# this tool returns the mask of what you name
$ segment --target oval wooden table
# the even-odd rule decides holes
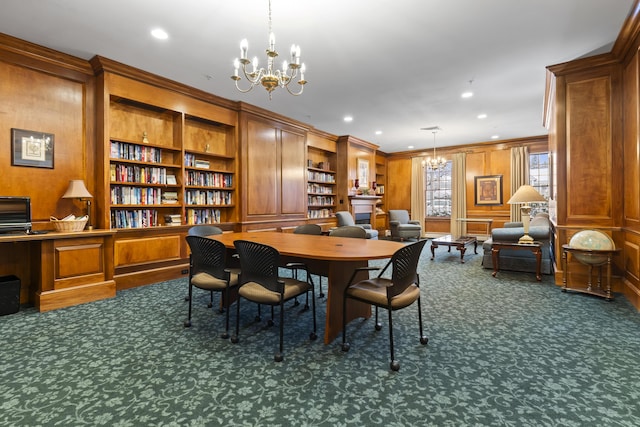
[[[280,252],[283,263],[294,261],[302,262],[307,265],[310,273],[328,277],[328,284],[324,343],[329,345],[342,331],[342,308],[344,291],[355,268],[367,266],[369,260],[390,258],[396,251],[405,245],[401,243],[392,241],[308,235],[278,232],[240,232],[208,236],[224,243],[227,248],[233,249],[235,240],[248,240],[272,246]],[[371,306],[354,300],[349,300],[347,307],[347,322],[360,317],[369,318],[371,314]],[[366,278],[366,272],[362,272],[358,279]]]

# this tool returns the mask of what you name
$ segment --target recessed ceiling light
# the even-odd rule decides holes
[[[473,96],[473,92],[469,91],[467,92],[465,92],[461,94],[461,97],[464,98],[469,98]]]
[[[480,114],[476,117],[479,119],[483,119],[487,118],[487,114],[486,114],[482,113],[484,114]]]
[[[382,131],[380,130],[378,130],[376,131],[375,132],[376,135],[381,135],[382,133]]]
[[[169,38],[168,33],[164,30],[160,28],[156,28],[152,30],[151,31],[151,35],[155,38],[161,40],[165,40]]]
[[[345,116],[343,120],[346,122],[351,122],[353,121],[353,117],[351,116]]]
[[[414,149],[414,147],[415,146],[412,145],[408,146],[408,149]]]
[[[499,135],[493,135],[492,134],[491,139],[498,139],[499,137]]]

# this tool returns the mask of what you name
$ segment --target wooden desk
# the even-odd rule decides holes
[[[328,285],[324,342],[329,345],[342,331],[342,308],[344,291],[355,268],[368,265],[367,260],[389,258],[399,249],[405,246],[401,243],[392,241],[304,235],[276,232],[266,232],[258,233],[242,232],[208,236],[224,243],[227,248],[234,248],[233,241],[238,240],[246,240],[253,241],[274,247],[279,251],[285,263],[290,259],[304,262],[308,266],[310,273],[328,276]],[[369,318],[371,314],[371,306],[354,300],[349,300],[347,307],[348,322],[359,317]],[[359,278],[366,278],[367,272],[362,272]]]
[[[0,235],[0,274],[15,274],[21,281],[21,302],[32,301],[39,311],[47,311],[116,296],[116,286],[113,277],[113,237],[116,230],[94,230],[78,232],[50,232],[46,234],[27,235],[23,233]]]
[[[492,218],[457,218],[456,221],[466,223],[480,223],[485,225],[485,235],[477,235],[474,237],[484,237],[480,240],[488,240],[491,236],[491,228],[493,220]],[[467,229],[467,235],[471,235]]]

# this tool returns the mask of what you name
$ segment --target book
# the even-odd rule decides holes
[[[195,167],[198,168],[209,169],[210,165],[209,161],[205,160],[196,159],[195,162]]]

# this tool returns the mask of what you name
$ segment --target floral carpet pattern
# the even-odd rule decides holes
[[[432,262],[427,244],[420,263],[423,310],[428,346],[420,345],[416,305],[394,313],[394,332],[400,372],[390,372],[386,312],[382,316],[383,331],[375,332],[372,319],[353,321],[348,327],[349,353],[340,351],[340,338],[326,346],[321,339],[309,341],[311,314],[289,304],[285,318],[285,361],[273,362],[279,330],[254,321],[255,305],[242,303],[240,341],[237,345],[221,338],[225,316],[207,307],[208,293],[194,292],[193,327],[182,327],[187,311],[185,278],[118,292],[116,298],[44,313],[24,307],[18,313],[0,317],[0,426],[491,426],[640,426],[640,315],[622,296],[610,302],[584,295],[563,293],[547,275],[538,283],[533,274],[500,272],[496,278],[480,267],[481,255],[465,254],[466,264],[460,264],[457,251],[439,253]],[[319,336],[323,335],[325,300],[317,298]]]

